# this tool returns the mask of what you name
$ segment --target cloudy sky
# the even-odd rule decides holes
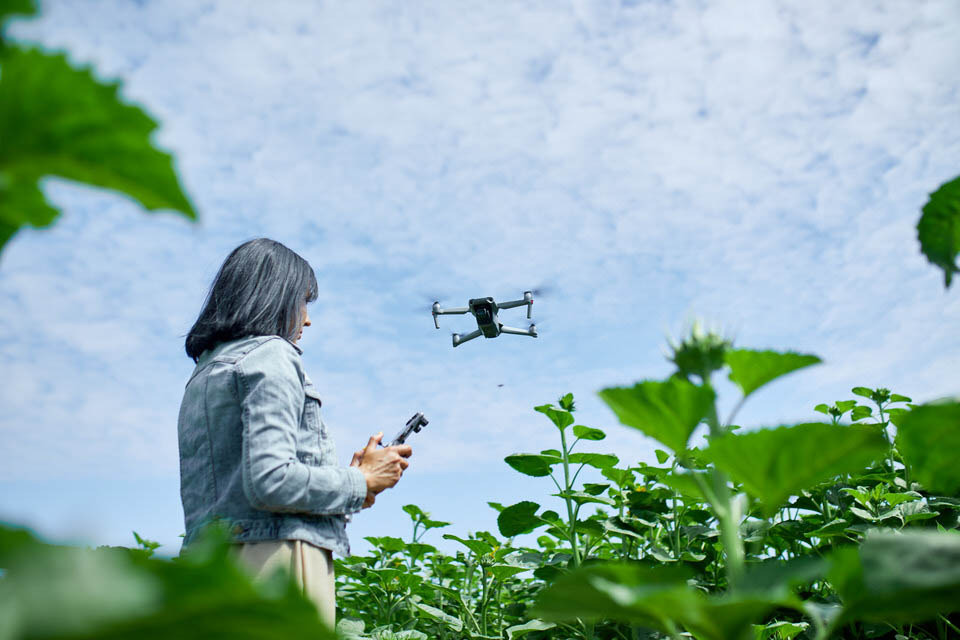
[[[595,395],[599,388],[666,376],[665,339],[701,317],[746,347],[793,349],[820,355],[825,363],[773,384],[745,406],[741,421],[753,427],[813,419],[812,405],[846,398],[854,385],[883,386],[921,401],[958,392],[960,297],[919,254],[914,226],[928,193],[960,172],[959,5],[952,0],[912,2],[575,0],[571,2],[76,2],[45,0],[40,18],[11,25],[13,37],[67,53],[105,79],[123,79],[125,99],[141,104],[162,123],[155,142],[175,155],[182,182],[201,214],[196,225],[170,213],[147,214],[125,197],[50,178],[44,191],[64,212],[52,229],[20,231],[0,257],[0,519],[32,525],[51,539],[127,545],[134,529],[176,553],[182,528],[175,421],[184,384],[192,369],[182,345],[216,269],[231,249],[251,237],[272,236],[310,260],[322,288],[303,339],[305,365],[325,396],[324,409],[344,460],[376,430],[392,434],[418,409],[430,419],[404,480],[352,524],[352,536],[409,535],[401,505],[415,502],[460,533],[497,527],[487,501],[549,500],[549,482],[521,477],[501,462],[507,454],[556,446],[555,429],[531,408],[573,391],[582,423],[606,429],[610,437],[596,446],[629,462],[652,459],[653,443],[618,423]],[[514,298],[534,286],[546,290],[534,305],[540,338],[507,336],[450,347],[450,331],[470,331],[469,317],[446,317],[435,331],[428,309],[433,298],[453,307],[472,297]],[[501,317],[525,327],[522,309]],[[724,386],[724,406],[738,399]]]

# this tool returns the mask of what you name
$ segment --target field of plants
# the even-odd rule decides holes
[[[823,421],[747,430],[735,423],[739,407],[771,380],[820,362],[813,355],[736,348],[722,337],[696,328],[672,350],[673,376],[599,391],[621,422],[660,442],[655,464],[620,460],[614,455],[590,451],[590,444],[605,439],[604,431],[577,423],[573,395],[537,407],[553,436],[553,448],[507,456],[504,462],[519,473],[543,479],[543,498],[490,506],[497,511],[497,531],[459,536],[452,525],[408,504],[410,538],[370,537],[372,553],[338,560],[338,637],[353,639],[585,639],[696,638],[701,639],[960,638],[960,468],[954,460],[960,444],[960,402],[913,405],[910,398],[884,389],[853,388],[853,398],[813,407]],[[333,637],[283,574],[264,584],[252,584],[228,557],[229,534],[214,526],[204,541],[173,561],[152,557],[156,544],[135,534],[138,547],[89,550],[43,544],[23,529],[0,528],[0,638],[242,637]],[[712,379],[726,374],[742,394],[732,414],[720,419]],[[462,548],[454,554],[440,552],[429,540],[441,536]],[[706,447],[692,447],[690,438],[701,424],[708,428]],[[514,537],[533,532],[538,536],[534,547],[514,545]],[[580,479],[586,469],[603,482]]]

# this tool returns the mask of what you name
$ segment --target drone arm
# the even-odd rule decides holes
[[[526,330],[505,326],[501,326],[500,329],[501,333],[507,334],[518,335],[523,335],[533,337],[538,337],[535,325],[531,325],[530,329]]]
[[[525,291],[524,294],[523,299],[501,303],[498,303],[499,308],[504,309],[508,309],[526,305],[527,307],[527,318],[530,319],[531,315],[533,301],[532,292],[530,291]]]
[[[435,302],[432,308],[432,314],[436,329],[439,329],[439,325],[437,319],[437,315],[452,314],[462,314],[467,313],[470,311],[468,307],[445,309],[440,308],[439,303]]]
[[[460,334],[453,334],[453,346],[455,347],[465,342],[469,341],[478,337],[482,335],[482,331],[478,329],[463,336],[460,336]]]

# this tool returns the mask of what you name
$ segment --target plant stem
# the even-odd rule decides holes
[[[574,568],[580,567],[580,562],[578,543],[576,533],[576,520],[572,501],[568,494],[571,489],[569,462],[569,453],[566,442],[565,429],[560,429],[564,474],[564,497],[566,504],[568,516],[568,534],[572,549],[573,561]]]
[[[955,632],[960,634],[960,630],[957,626],[950,622],[948,618],[942,615],[937,616],[951,629]]]
[[[731,589],[736,588],[740,584],[745,568],[745,555],[743,543],[739,531],[739,523],[734,511],[733,497],[730,491],[726,474],[716,469],[712,469],[710,473],[713,483],[713,493],[715,500],[713,505],[721,533],[721,539],[727,559],[727,572],[728,584]],[[724,432],[718,418],[715,403],[707,416],[707,421],[712,437],[720,437]]]

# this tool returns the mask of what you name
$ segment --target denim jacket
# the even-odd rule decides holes
[[[204,524],[217,518],[228,522],[237,542],[292,539],[302,540],[346,556],[350,553],[345,529],[348,514],[360,511],[367,492],[364,474],[357,468],[339,466],[333,442],[320,415],[321,398],[303,368],[300,348],[278,336],[255,336],[219,344],[202,354],[184,392],[178,423],[182,499],[186,530],[184,545],[190,545]]]

